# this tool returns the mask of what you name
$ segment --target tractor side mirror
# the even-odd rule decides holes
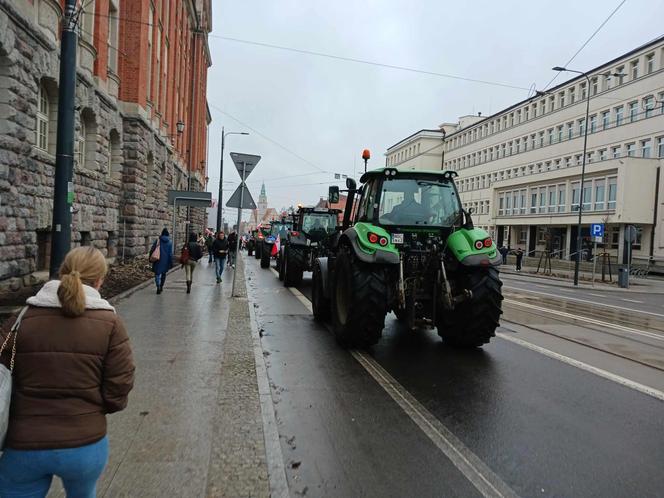
[[[339,187],[337,186],[331,186],[329,187],[328,198],[328,202],[331,204],[336,204],[339,202],[340,196],[339,191]]]
[[[355,180],[352,178],[348,177],[346,180],[346,186],[348,190],[356,190],[357,187],[356,184]]]

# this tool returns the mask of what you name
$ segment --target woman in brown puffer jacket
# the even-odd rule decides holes
[[[128,336],[123,324],[113,308],[98,292],[108,269],[103,253],[93,247],[81,247],[68,252],[60,270],[60,280],[49,281],[34,297],[27,300],[28,308],[18,328],[10,415],[4,450],[0,462],[0,496],[46,496],[54,474],[62,479],[68,496],[95,497],[96,483],[106,464],[108,456],[108,442],[106,436],[106,415],[124,409],[134,380],[134,365]],[[11,320],[2,331],[2,342],[13,324]],[[7,365],[11,347],[0,359]]]

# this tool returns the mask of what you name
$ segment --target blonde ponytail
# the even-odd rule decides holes
[[[62,307],[63,315],[71,317],[79,317],[85,312],[86,306],[85,294],[83,284],[93,286],[105,277],[107,270],[107,266],[105,258],[99,250],[90,246],[74,248],[66,256],[59,273],[61,282],[57,292]]]
[[[61,276],[61,282],[57,292],[58,297],[62,306],[63,315],[70,317],[77,317],[84,313],[86,304],[83,286],[80,276],[80,272],[76,271],[72,272]]]

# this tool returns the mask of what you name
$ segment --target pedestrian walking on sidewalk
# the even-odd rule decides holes
[[[155,282],[157,290],[157,294],[161,294],[165,284],[167,273],[173,266],[173,247],[168,230],[164,228],[161,233],[160,237],[154,242],[151,248],[149,257],[152,262],[152,270],[155,274]]]
[[[202,257],[202,251],[200,246],[197,241],[197,235],[192,231],[189,235],[189,240],[183,247],[181,253],[180,261],[185,270],[187,290],[187,294],[191,293],[191,288],[193,281],[193,274],[198,262]]]
[[[206,246],[208,253],[208,263],[213,263],[214,259],[214,253],[212,249],[213,243],[214,245],[215,238],[212,233],[208,233],[207,237],[206,238]]]
[[[228,242],[223,231],[219,231],[217,235],[217,239],[213,242],[212,250],[215,260],[215,268],[217,283],[222,283],[222,276],[228,252],[229,247]]]
[[[507,257],[509,253],[509,249],[503,245],[499,249],[499,253],[501,254],[502,258],[502,264],[506,264],[507,262]]]
[[[98,249],[88,246],[74,249],[67,254],[59,272],[60,279],[47,282],[35,297],[28,298],[26,311],[18,319],[18,329],[10,336],[0,360],[7,366],[14,360],[12,398],[7,431],[0,466],[0,497],[43,497],[47,495],[54,475],[61,478],[68,497],[95,497],[96,483],[107,463],[109,448],[106,415],[125,409],[134,380],[134,364],[128,335],[122,321],[113,308],[98,292],[107,272],[106,258]],[[0,342],[5,342],[16,320],[9,320],[0,334]]]
[[[229,234],[228,241],[229,246],[228,251],[228,262],[229,266],[235,267],[236,251],[237,245],[237,235],[234,231]]]
[[[516,261],[516,265],[515,269],[520,272],[522,267],[522,261],[524,254],[523,250],[521,248],[517,248],[515,252]]]

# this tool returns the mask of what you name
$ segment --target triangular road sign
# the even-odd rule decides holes
[[[245,184],[241,184],[227,202],[226,207],[235,208],[256,210],[256,205],[248,189]],[[241,196],[242,196],[242,206],[240,206]],[[244,191],[243,196],[242,193],[242,189]]]
[[[242,178],[243,167],[245,172],[244,179],[246,179],[256,166],[262,157],[258,155],[247,154],[241,153],[231,152],[231,157],[236,167],[241,178]]]

